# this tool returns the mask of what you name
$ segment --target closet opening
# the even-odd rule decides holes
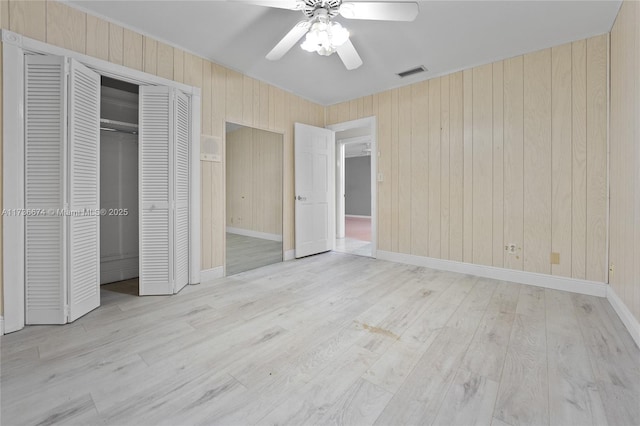
[[[101,82],[100,140],[100,281],[103,300],[109,296],[106,291],[139,296],[139,172],[138,167],[139,145],[138,134],[139,86],[126,82],[102,76]]]

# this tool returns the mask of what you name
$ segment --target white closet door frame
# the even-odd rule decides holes
[[[4,209],[24,209],[24,53],[55,55],[73,58],[101,75],[140,85],[163,85],[175,88],[190,96],[192,108],[191,124],[192,132],[191,146],[190,225],[190,284],[198,284],[200,280],[200,136],[201,123],[200,110],[201,89],[139,71],[29,38],[3,28],[0,33],[3,44],[3,140],[15,143],[3,143],[3,189],[2,193]],[[21,329],[25,326],[24,249],[24,216],[3,216],[3,257],[4,265],[14,265],[10,268],[4,267],[2,271],[3,277],[4,330],[0,329],[0,333],[14,332]]]
[[[24,188],[25,182],[24,151],[24,52],[20,47],[4,40],[8,36],[2,29],[3,41],[3,137],[3,198],[3,209],[12,210],[22,209],[25,205]],[[1,332],[9,332],[21,329],[25,326],[25,242],[24,238],[25,224],[24,215],[3,215],[3,272],[4,328]],[[10,269],[5,265],[14,265]],[[10,144],[5,141],[16,141]],[[13,177],[10,184],[9,177]]]

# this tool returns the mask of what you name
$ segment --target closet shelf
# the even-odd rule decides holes
[[[110,130],[138,134],[138,124],[123,122],[114,120],[104,119],[100,119],[101,128]]]

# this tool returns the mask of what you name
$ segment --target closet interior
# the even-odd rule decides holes
[[[101,81],[100,150],[100,285],[134,279],[139,276],[139,217],[138,148],[139,86],[102,76]],[[136,285],[135,294],[139,293],[137,280],[127,284]]]

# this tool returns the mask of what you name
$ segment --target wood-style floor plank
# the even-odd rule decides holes
[[[520,291],[513,326],[506,353],[494,415],[498,419],[509,424],[526,425],[549,424],[549,389],[548,382],[545,307],[545,291],[541,288],[529,286],[523,286]]]
[[[170,425],[334,424],[338,425],[473,424],[512,426],[523,424],[563,425],[568,424],[627,425],[637,423],[640,394],[640,352],[606,300],[339,253],[329,253],[298,260],[270,265],[184,289],[175,296],[136,297],[113,285],[102,288],[102,307],[66,326],[34,326],[0,338],[0,405],[3,424]]]
[[[397,424],[413,424],[432,423],[448,389],[453,381],[471,340],[495,289],[496,284],[486,280],[481,280],[476,283],[429,347],[376,421],[378,425]],[[468,276],[469,281],[477,281]]]
[[[461,368],[499,383],[502,373],[503,366],[510,337],[521,285],[510,283],[500,283],[491,300],[488,308],[468,349],[462,364]]]
[[[481,376],[460,369],[446,395],[443,403],[433,424],[442,426],[455,425],[466,425],[470,426],[477,425],[487,425],[491,423],[494,405],[498,390],[498,383]]]
[[[258,422],[258,424],[314,424],[319,421],[329,406],[334,404],[357,382],[360,377],[380,355],[358,346],[352,346],[332,363],[324,368],[320,373],[314,377],[303,387],[295,397],[287,400]]]
[[[571,296],[567,293],[545,289],[548,369],[549,381],[550,425],[577,425],[590,424],[607,426],[604,407],[597,388],[589,360],[588,354],[571,300]]]
[[[325,425],[347,425],[372,424],[389,401],[392,398],[393,394],[363,379],[358,379],[326,412],[320,419],[318,424]]]
[[[640,352],[629,348],[629,344],[624,341],[630,337],[620,331],[620,327],[615,325],[611,317],[603,306],[606,301],[581,295],[571,295],[577,318],[586,346],[587,353],[596,383],[596,388],[604,406],[607,420],[610,425],[627,424],[637,424],[640,417]]]

